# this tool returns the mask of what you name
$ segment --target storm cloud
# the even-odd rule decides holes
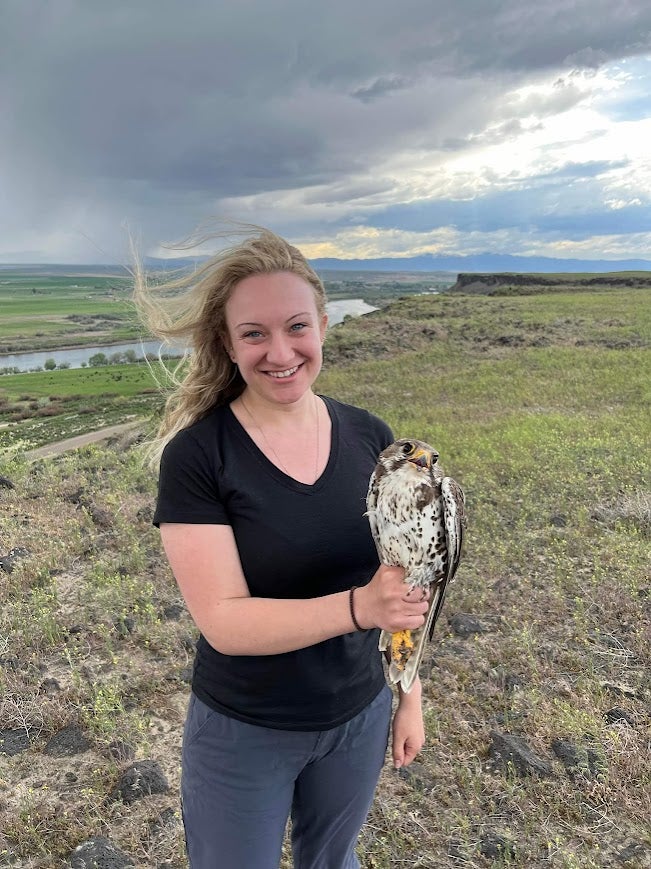
[[[126,224],[137,232],[147,253],[158,252],[158,243],[184,237],[203,220],[219,216],[265,223],[319,254],[320,245],[338,245],[339,256],[356,256],[353,232],[347,244],[345,227],[376,227],[379,248],[384,231],[426,232],[453,226],[456,252],[463,253],[464,232],[501,232],[500,247],[528,232],[543,245],[561,237],[585,239],[594,225],[616,234],[634,232],[636,208],[647,223],[651,171],[643,150],[619,146],[615,130],[643,123],[651,114],[644,84],[651,80],[651,6],[644,0],[530,3],[519,0],[409,0],[401,4],[384,0],[321,4],[300,2],[143,0],[102,4],[94,0],[7,0],[0,11],[0,179],[1,261],[118,261],[126,255]],[[614,211],[628,217],[618,226]],[[406,233],[404,255],[412,253]]]

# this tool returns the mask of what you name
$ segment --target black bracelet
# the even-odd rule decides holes
[[[357,631],[361,632],[367,630],[360,626],[355,615],[354,608],[354,593],[357,587],[358,586],[354,586],[350,588],[349,599],[349,605],[351,618],[354,626]]]

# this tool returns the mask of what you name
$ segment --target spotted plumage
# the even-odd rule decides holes
[[[379,647],[389,658],[389,680],[408,692],[416,679],[426,640],[431,638],[435,624],[441,611],[447,586],[454,576],[460,559],[463,528],[465,524],[464,493],[451,477],[446,477],[438,462],[438,453],[426,443],[412,439],[400,439],[381,452],[370,481],[367,499],[367,514],[380,559],[384,564],[405,567],[405,581],[410,587],[430,588],[430,603],[425,623],[420,629],[392,634],[382,630]]]

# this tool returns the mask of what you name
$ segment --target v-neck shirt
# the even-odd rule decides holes
[[[297,481],[271,462],[253,441],[227,404],[216,408],[203,419],[178,433],[167,445],[162,458],[155,523],[227,524],[232,527],[246,581],[252,596],[287,599],[305,599],[329,594],[366,584],[378,567],[378,558],[364,509],[368,483],[380,451],[394,440],[388,425],[368,412],[323,396],[331,421],[331,447],[326,467],[313,485]],[[372,701],[385,682],[375,631],[347,633],[294,652],[261,656],[228,656],[217,651],[201,636],[198,643],[193,676],[193,691],[202,701],[218,711],[248,723],[288,730],[324,730],[349,720]]]

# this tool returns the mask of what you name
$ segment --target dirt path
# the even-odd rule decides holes
[[[44,458],[58,455],[66,451],[78,448],[122,434],[137,426],[141,422],[138,420],[133,420],[129,422],[112,426],[99,430],[70,438],[43,446],[26,452],[24,456],[28,459]]]

